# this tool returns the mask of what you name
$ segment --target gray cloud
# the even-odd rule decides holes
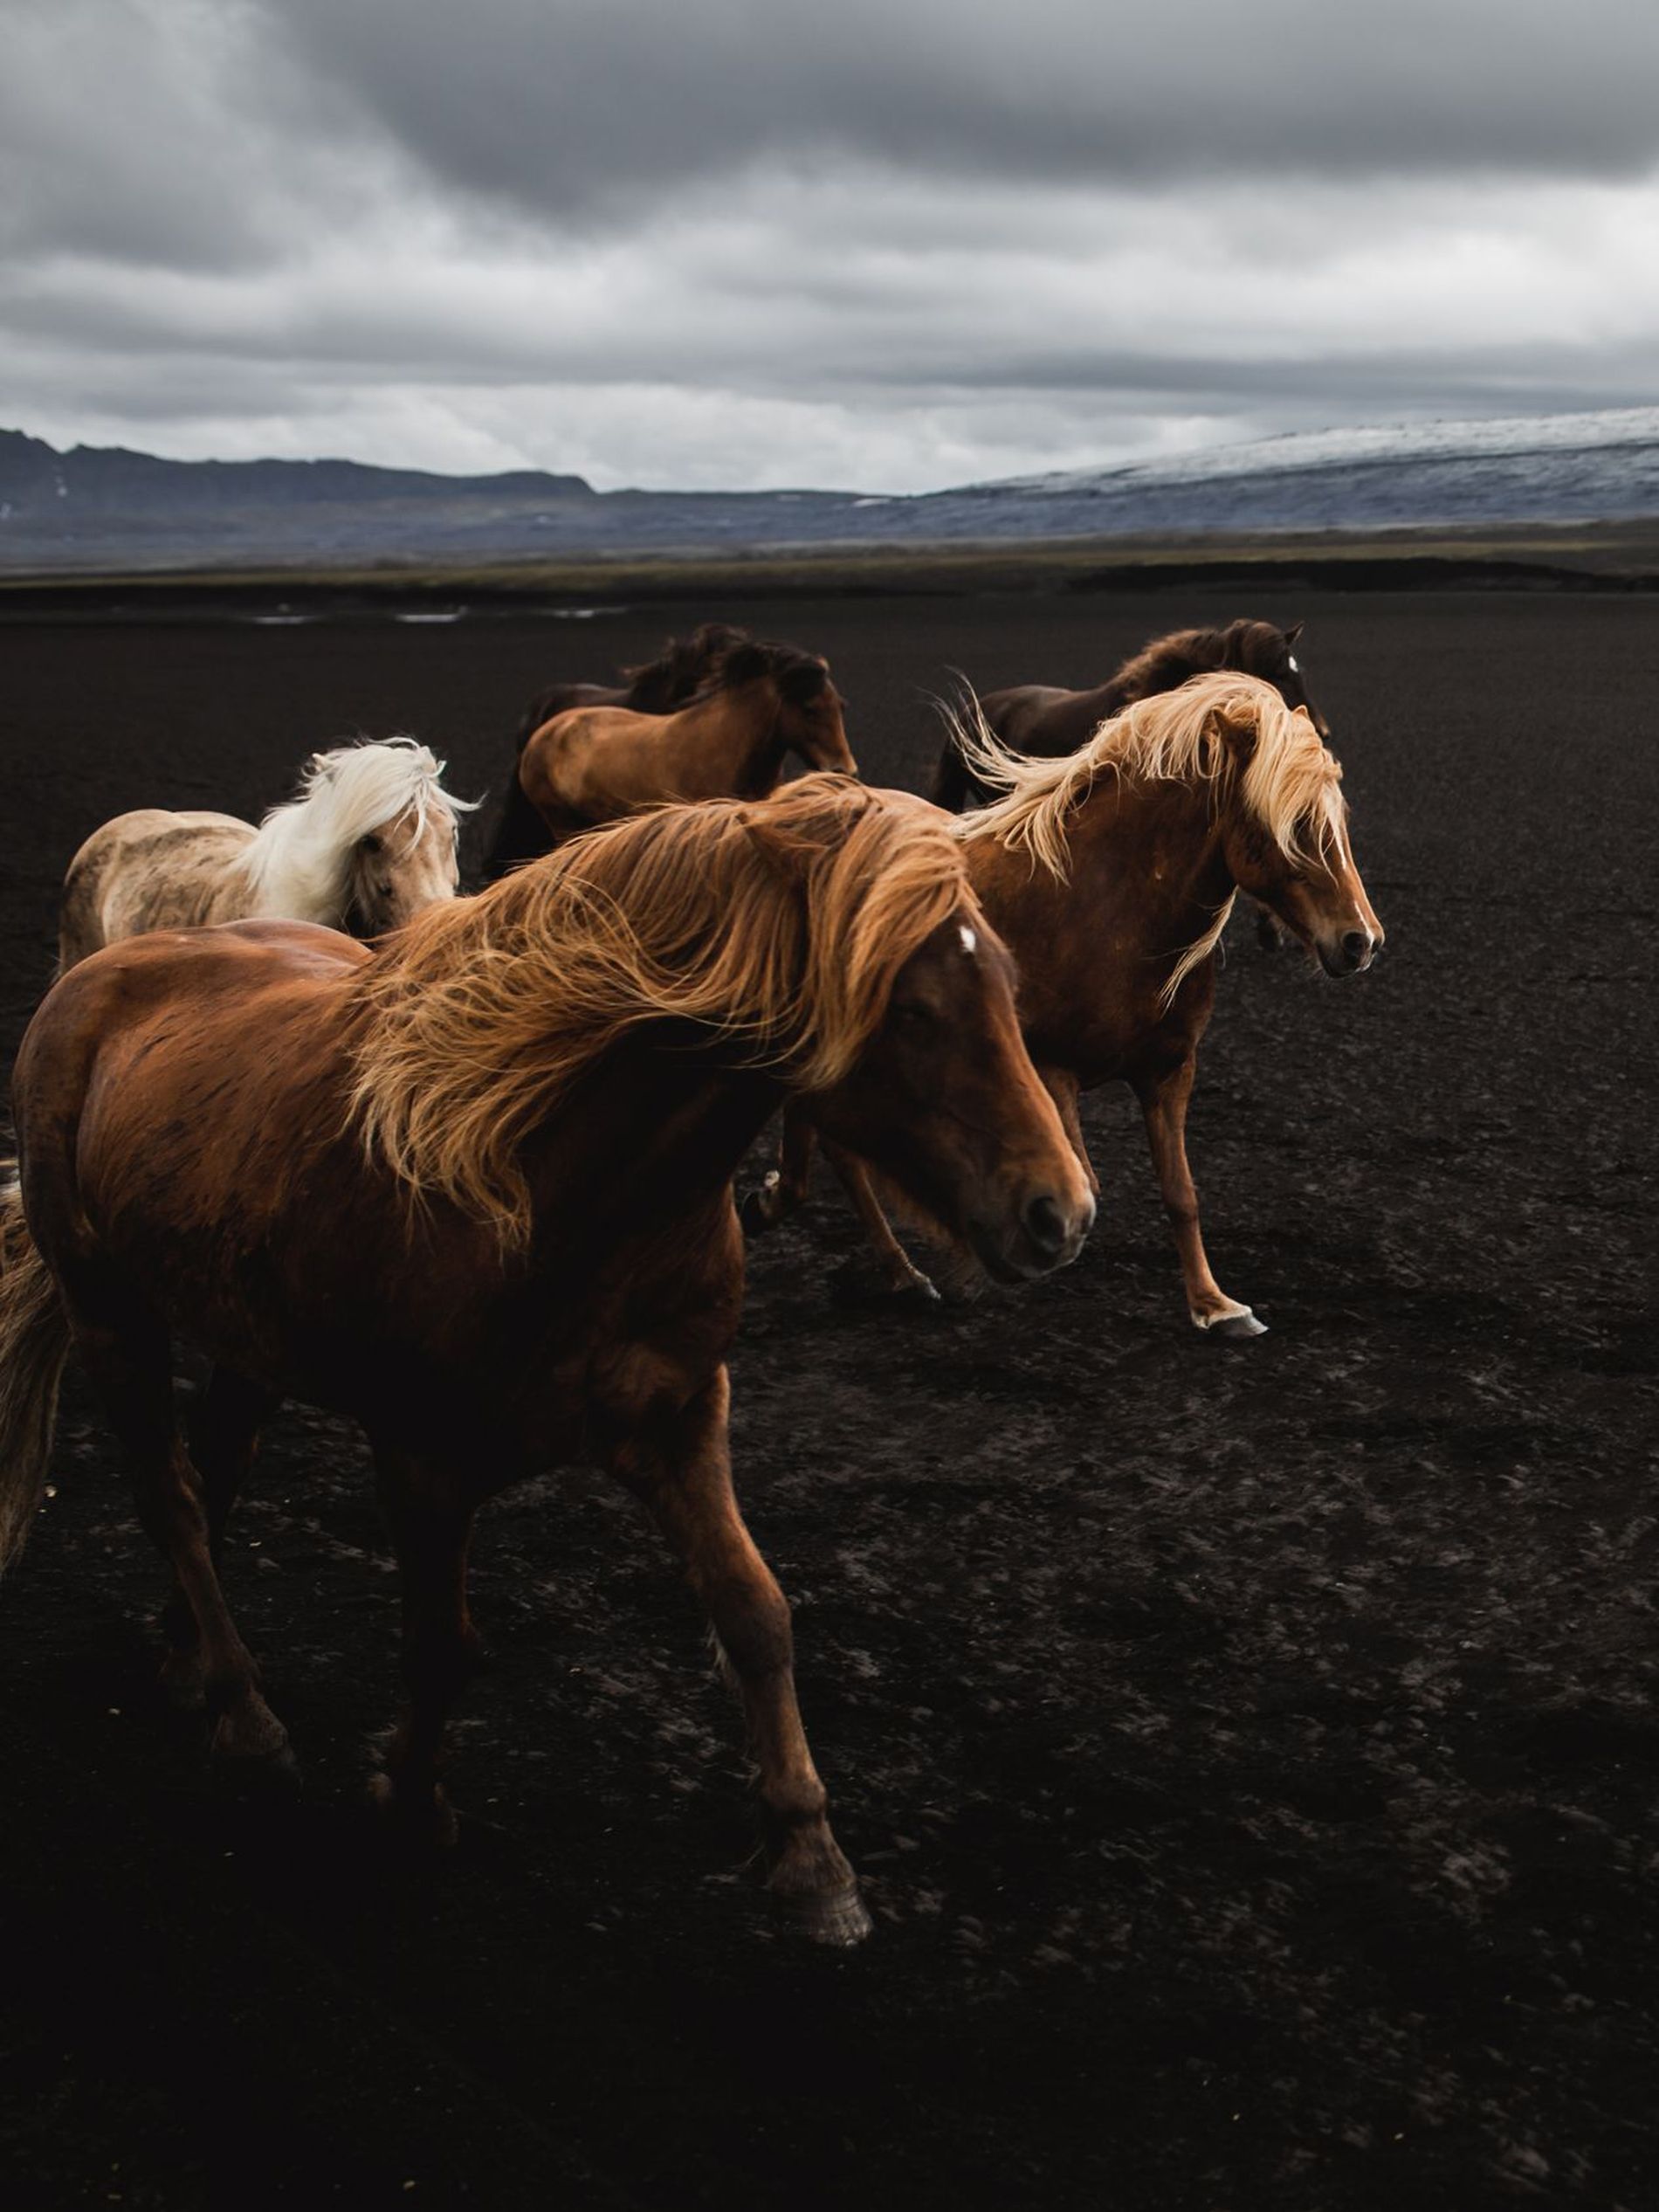
[[[993,21],[945,0],[847,0],[834,16],[740,0],[671,9],[660,0],[478,0],[465,11],[408,0],[0,0],[0,320],[9,418],[60,442],[127,440],[182,453],[333,452],[441,467],[576,467],[602,484],[825,483],[898,490],[1380,415],[1518,412],[1649,400],[1659,346],[1657,12],[1603,0],[1590,38],[1580,18],[1541,20],[1477,0],[1358,18],[1327,6],[1183,4],[1113,20],[1076,0],[1036,0]]]
[[[1599,0],[1594,10],[1541,10],[1507,0],[1396,0],[1388,9],[1351,9],[1324,0],[1173,0],[1160,7],[1101,5],[1100,0],[1028,0],[1017,8],[986,9],[952,0],[842,0],[834,9],[768,0],[507,0],[458,11],[444,0],[279,0],[272,11],[313,65],[344,84],[408,153],[451,183],[507,198],[563,223],[625,210],[766,160],[810,174],[852,158],[960,176],[1118,183],[1247,174],[1636,174],[1659,156],[1659,14],[1648,0]]]

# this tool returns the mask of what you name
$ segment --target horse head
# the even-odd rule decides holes
[[[872,1021],[850,1065],[813,1089],[812,1117],[823,1134],[875,1167],[913,1205],[969,1245],[994,1278],[1009,1283],[1039,1276],[1074,1259],[1096,1216],[1091,1185],[1023,1044],[1015,1002],[1014,962],[972,893],[960,851],[935,809],[908,796],[882,791],[860,828],[874,819],[886,865],[874,882],[866,875],[857,913],[837,916],[833,896],[819,899],[815,937],[820,988],[837,1001],[885,981]],[[794,796],[824,790],[816,778],[802,779],[753,815],[759,836],[784,820]]]
[[[1315,956],[1328,976],[1346,976],[1367,968],[1385,940],[1383,927],[1370,903],[1353,853],[1339,765],[1322,742],[1318,725],[1305,705],[1288,710],[1269,695],[1218,708],[1215,729],[1234,765],[1222,831],[1228,865],[1240,889],[1272,912]]]

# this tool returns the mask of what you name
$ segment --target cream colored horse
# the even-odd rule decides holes
[[[264,917],[316,922],[368,940],[398,927],[430,904],[455,896],[458,886],[457,842],[459,816],[478,803],[458,799],[441,787],[442,764],[427,748],[407,737],[341,747],[313,756],[303,773],[300,796],[267,813],[259,829],[235,817],[204,811],[134,810],[107,822],[81,845],[67,872],[60,912],[60,968],[65,970],[105,944],[150,931]]]

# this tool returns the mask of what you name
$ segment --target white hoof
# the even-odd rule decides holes
[[[1249,1306],[1240,1305],[1216,1314],[1191,1313],[1194,1327],[1214,1337],[1233,1340],[1249,1339],[1266,1333],[1266,1325],[1257,1320]]]

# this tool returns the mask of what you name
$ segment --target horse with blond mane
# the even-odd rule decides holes
[[[840,699],[825,660],[790,644],[744,641],[724,653],[706,686],[678,711],[663,717],[608,706],[578,706],[555,715],[531,735],[520,755],[517,774],[520,789],[544,822],[551,843],[651,805],[725,796],[760,798],[777,786],[789,753],[798,754],[810,769],[858,773],[845,735]]]
[[[795,1700],[788,1609],[744,1527],[731,1487],[726,1359],[741,1305],[742,1251],[730,1180],[781,1098],[810,1090],[823,1128],[871,1161],[1005,1280],[1036,1275],[1073,1258],[1094,1216],[1089,1186],[1020,1040],[1009,959],[987,924],[944,822],[917,799],[812,776],[765,803],[664,808],[567,845],[472,899],[434,906],[372,951],[318,927],[265,922],[134,939],[85,960],[50,991],[23,1041],[14,1092],[22,1179],[0,1204],[0,1558],[18,1549],[36,1513],[51,1444],[59,1377],[72,1344],[89,1369],[126,1453],[144,1525],[176,1572],[164,1678],[179,1700],[207,1703],[216,1755],[246,1770],[286,1760],[286,1738],[230,1614],[217,1571],[227,1516],[263,1420],[285,1395],[356,1416],[368,1432],[403,1580],[407,1706],[378,1794],[405,1832],[445,1841],[453,1822],[437,1779],[447,1708],[472,1658],[465,1561],[476,1509],[503,1487],[559,1463],[597,1460],[645,1505],[685,1567],[740,1690],[758,1763],[772,1898],[809,1936],[854,1942],[869,1925],[828,1817]],[[169,1337],[179,1331],[216,1361],[187,1454],[172,1403]]]
[[[475,805],[443,789],[443,762],[412,738],[346,745],[313,755],[301,775],[299,796],[267,812],[259,829],[237,817],[205,811],[135,810],[106,822],[79,849],[66,874],[59,919],[60,970],[67,969],[100,947],[144,932],[265,917],[313,922],[368,939],[401,926],[430,903],[457,894],[458,817]]]
[[[1022,757],[966,717],[956,740],[965,760],[1000,799],[954,822],[977,897],[1019,964],[1021,1018],[1028,1046],[1085,1165],[1078,1093],[1114,1079],[1129,1084],[1141,1106],[1153,1163],[1180,1258],[1189,1315],[1196,1327],[1223,1337],[1260,1334],[1264,1325],[1216,1284],[1205,1251],[1184,1135],[1198,1052],[1214,1005],[1218,948],[1239,891],[1262,904],[1337,977],[1367,968],[1384,937],[1353,861],[1339,767],[1307,713],[1289,709],[1275,687],[1250,676],[1221,672],[1136,702],[1104,724],[1081,749],[1054,760]],[[811,1101],[802,1099],[786,1115],[781,1164],[745,1204],[744,1221],[753,1232],[787,1216],[805,1197],[814,1134]],[[892,1234],[864,1168],[825,1134],[892,1290],[935,1293]]]

